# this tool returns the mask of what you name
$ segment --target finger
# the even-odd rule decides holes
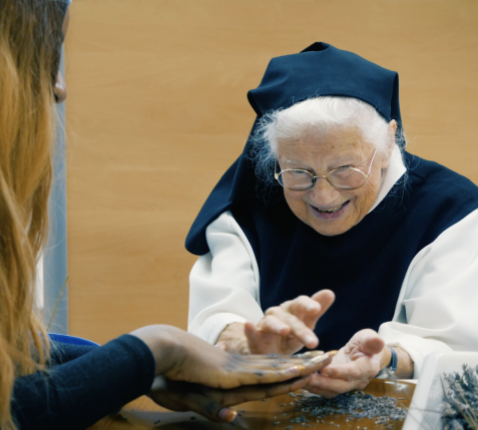
[[[330,366],[326,367],[320,371],[321,374],[330,378],[337,379],[342,379],[346,381],[353,381],[373,378],[377,374],[380,369],[380,363],[376,360],[372,360],[368,357],[363,357],[349,363],[339,364],[336,365],[332,364]]]
[[[252,322],[246,322],[244,325],[244,334],[246,338],[249,352],[255,353],[259,353],[263,351],[262,347],[263,347],[264,343],[262,334],[256,327]]]
[[[246,322],[244,325],[244,333],[248,341],[249,345],[253,345],[257,346],[258,342],[259,344],[261,340],[261,332],[257,329],[255,324],[251,322]]]
[[[325,313],[330,307],[333,303],[335,299],[335,294],[330,290],[321,290],[313,295],[310,300],[314,301],[319,307],[319,311],[315,314],[308,314],[304,321],[307,326],[314,329],[318,321]]]
[[[309,349],[315,348],[318,344],[318,340],[315,334],[302,320],[285,310],[285,308],[279,307],[268,309],[269,314],[259,323],[258,328],[260,331],[269,332],[273,332],[281,336],[292,336]],[[283,329],[279,331],[278,328],[278,323],[288,328],[288,330]]]
[[[330,378],[321,374],[317,374],[312,377],[306,389],[317,394],[323,395],[328,398],[336,396],[343,393],[348,392],[354,389],[362,389],[368,384],[369,380],[359,380],[347,381],[342,379]]]
[[[198,413],[211,420],[221,422],[231,422],[237,414],[234,410],[226,407],[232,404],[225,405],[223,401],[223,396],[224,390],[208,388],[202,385],[169,380],[163,377],[156,377],[151,388],[150,397],[157,403],[171,410],[180,411],[192,411]]]
[[[304,321],[305,317],[312,317],[320,315],[321,307],[320,303],[307,296],[299,296],[299,297],[283,305],[283,309],[294,315]]]
[[[291,314],[285,312],[280,316],[283,322],[287,324],[290,328],[289,336],[293,336],[309,349],[316,348],[319,342],[317,337],[313,330],[307,326],[304,322],[295,316]],[[315,327],[315,321],[313,325]]]
[[[386,343],[379,336],[376,332],[370,330],[370,333],[365,334],[363,338],[361,348],[364,354],[371,355],[379,354],[383,349]]]
[[[277,309],[273,315],[270,314],[265,316],[259,323],[256,328],[260,331],[266,333],[270,333],[278,335],[283,337],[289,335],[291,331],[289,324],[285,321],[287,316],[289,314],[279,309]]]
[[[322,316],[330,307],[334,302],[335,300],[335,294],[330,290],[325,289],[318,292],[314,294],[311,298],[315,301],[319,303],[321,308],[320,315],[318,316]]]
[[[226,343],[223,341],[219,341],[221,342],[218,342],[214,345],[215,347],[220,349],[224,351],[226,351]]]
[[[229,407],[238,404],[288,393],[300,389],[308,384],[310,377],[306,377],[283,383],[255,386],[245,386],[230,390],[211,389],[203,387],[201,391],[186,394],[183,399],[183,408],[187,405],[191,411],[197,412],[212,421],[219,422],[230,422],[234,420],[238,413]]]
[[[286,359],[282,356],[270,358],[263,358],[255,356],[239,356],[234,358],[241,361],[233,366],[235,376],[233,385],[226,385],[231,381],[222,381],[221,388],[233,388],[242,385],[267,384],[281,382],[300,376],[305,376],[316,372],[329,364],[332,358],[329,354],[322,354],[314,357],[300,358],[290,358]],[[248,367],[249,370],[241,372],[237,369],[243,369]]]
[[[222,406],[229,406],[247,402],[280,395],[299,390],[304,387],[309,383],[311,377],[310,376],[294,379],[294,380],[283,383],[248,386],[241,387],[231,390],[223,390]]]

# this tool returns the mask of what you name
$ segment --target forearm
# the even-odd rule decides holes
[[[397,369],[394,375],[399,379],[412,379],[414,372],[414,364],[410,356],[407,352],[402,349],[398,347],[393,347],[397,355]],[[391,360],[391,352],[389,347],[385,347],[382,356],[380,366],[380,370],[381,370],[388,366]]]
[[[12,414],[22,430],[34,429],[41,430],[83,429],[91,425],[104,416],[117,410],[125,404],[148,392],[154,377],[154,363],[150,353],[143,343],[132,337],[125,336],[111,342],[103,347],[95,349],[69,362],[57,365],[47,373],[39,372],[16,379],[13,393]]]

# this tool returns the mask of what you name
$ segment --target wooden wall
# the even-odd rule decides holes
[[[103,342],[145,324],[166,323],[186,328],[188,293],[188,272],[195,259],[184,250],[183,243],[190,225],[214,184],[241,151],[255,116],[246,99],[246,92],[258,85],[270,57],[298,52],[315,41],[324,41],[353,52],[400,73],[402,115],[410,151],[448,166],[478,182],[477,114],[478,92],[478,2],[472,0],[238,0],[75,0],[71,7],[71,23],[66,45],[66,76],[69,87],[67,106],[67,160],[70,333]]]

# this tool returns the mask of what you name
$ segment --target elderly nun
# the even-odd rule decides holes
[[[199,257],[190,274],[189,331],[212,343],[235,353],[293,353],[304,348],[339,351],[330,365],[315,375],[307,389],[327,397],[365,386],[373,377],[385,377],[393,373],[402,378],[418,377],[426,354],[434,352],[478,350],[478,313],[475,308],[478,289],[478,189],[471,181],[444,167],[406,152],[399,103],[398,74],[368,61],[359,56],[324,43],[315,43],[300,53],[272,59],[258,88],[250,91],[247,98],[258,116],[243,153],[224,175],[203,206],[187,237],[186,248]]]

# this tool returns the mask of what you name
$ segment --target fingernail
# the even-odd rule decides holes
[[[305,337],[306,344],[310,344],[314,342],[315,342],[316,339],[313,336],[309,335]]]
[[[334,350],[330,351],[326,354],[329,354],[327,355],[331,357],[337,355],[338,353],[338,351],[337,350]]]
[[[299,366],[294,366],[290,368],[285,370],[285,372],[286,374],[295,375],[299,374]]]
[[[228,422],[232,422],[236,417],[237,416],[237,412],[235,410],[227,408],[223,408],[219,413],[219,417],[220,417],[222,421]]]
[[[329,354],[321,354],[323,355],[318,355],[310,359],[309,364],[310,365],[315,365],[319,363],[328,359],[329,358]]]

